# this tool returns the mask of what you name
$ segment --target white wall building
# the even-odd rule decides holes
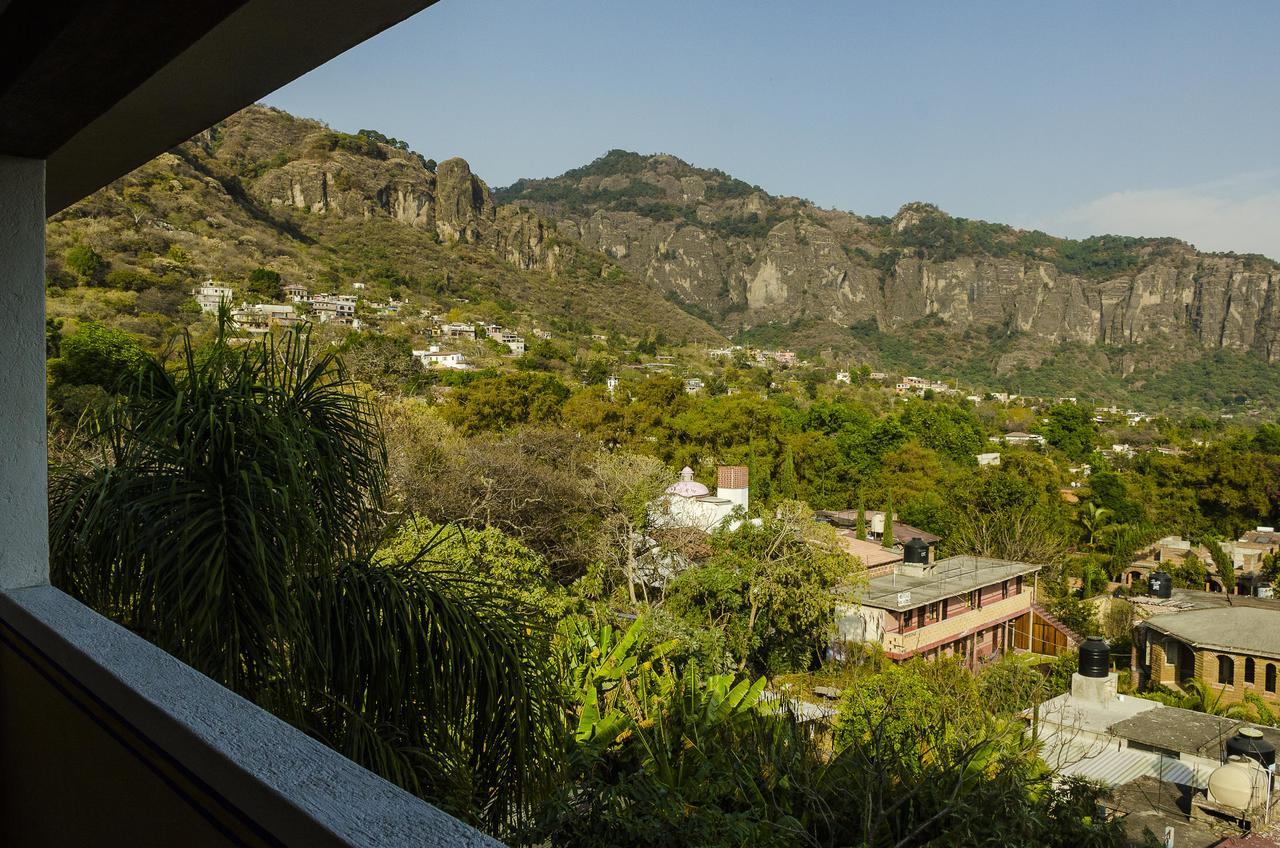
[[[425,369],[439,369],[466,370],[470,368],[461,353],[441,351],[439,345],[432,345],[426,350],[413,350],[412,355]]]
[[[717,473],[717,491],[713,496],[705,485],[694,480],[692,468],[682,468],[680,481],[670,486],[653,506],[653,520],[657,526],[670,528],[683,527],[700,529],[710,533],[724,525],[734,530],[740,522],[732,516],[740,509],[744,517],[749,504],[748,469],[744,466],[720,466]]]
[[[234,293],[231,288],[217,285],[211,280],[203,285],[192,290],[192,296],[200,306],[202,311],[208,313],[216,313],[222,304],[230,304]]]

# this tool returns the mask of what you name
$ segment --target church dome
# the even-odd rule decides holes
[[[709,489],[704,485],[692,479],[694,473],[690,467],[686,466],[680,473],[680,481],[668,487],[665,493],[691,498],[704,496],[709,494]]]

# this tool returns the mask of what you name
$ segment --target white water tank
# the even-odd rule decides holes
[[[1253,761],[1239,756],[1232,756],[1227,763],[1214,770],[1208,781],[1208,796],[1210,800],[1222,806],[1241,811],[1247,811],[1266,797],[1267,773]]]

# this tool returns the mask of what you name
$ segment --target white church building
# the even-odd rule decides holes
[[[712,496],[707,486],[693,479],[695,473],[687,465],[680,473],[680,480],[667,488],[662,496],[653,505],[653,522],[656,527],[677,528],[695,528],[710,533],[723,526],[735,530],[749,507],[748,470],[746,466],[720,466],[717,470],[717,492]],[[742,515],[734,517],[740,507]]]

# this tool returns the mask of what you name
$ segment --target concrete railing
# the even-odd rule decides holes
[[[12,848],[103,844],[209,846],[402,846],[496,848],[501,844],[366,770],[50,586],[0,592],[0,844]]]
[[[1031,592],[1025,592],[988,604],[979,609],[970,609],[962,613],[950,615],[947,619],[929,624],[906,633],[892,633],[885,636],[885,650],[894,653],[904,653],[913,652],[941,642],[945,642],[990,625],[1012,618],[1030,609]]]

